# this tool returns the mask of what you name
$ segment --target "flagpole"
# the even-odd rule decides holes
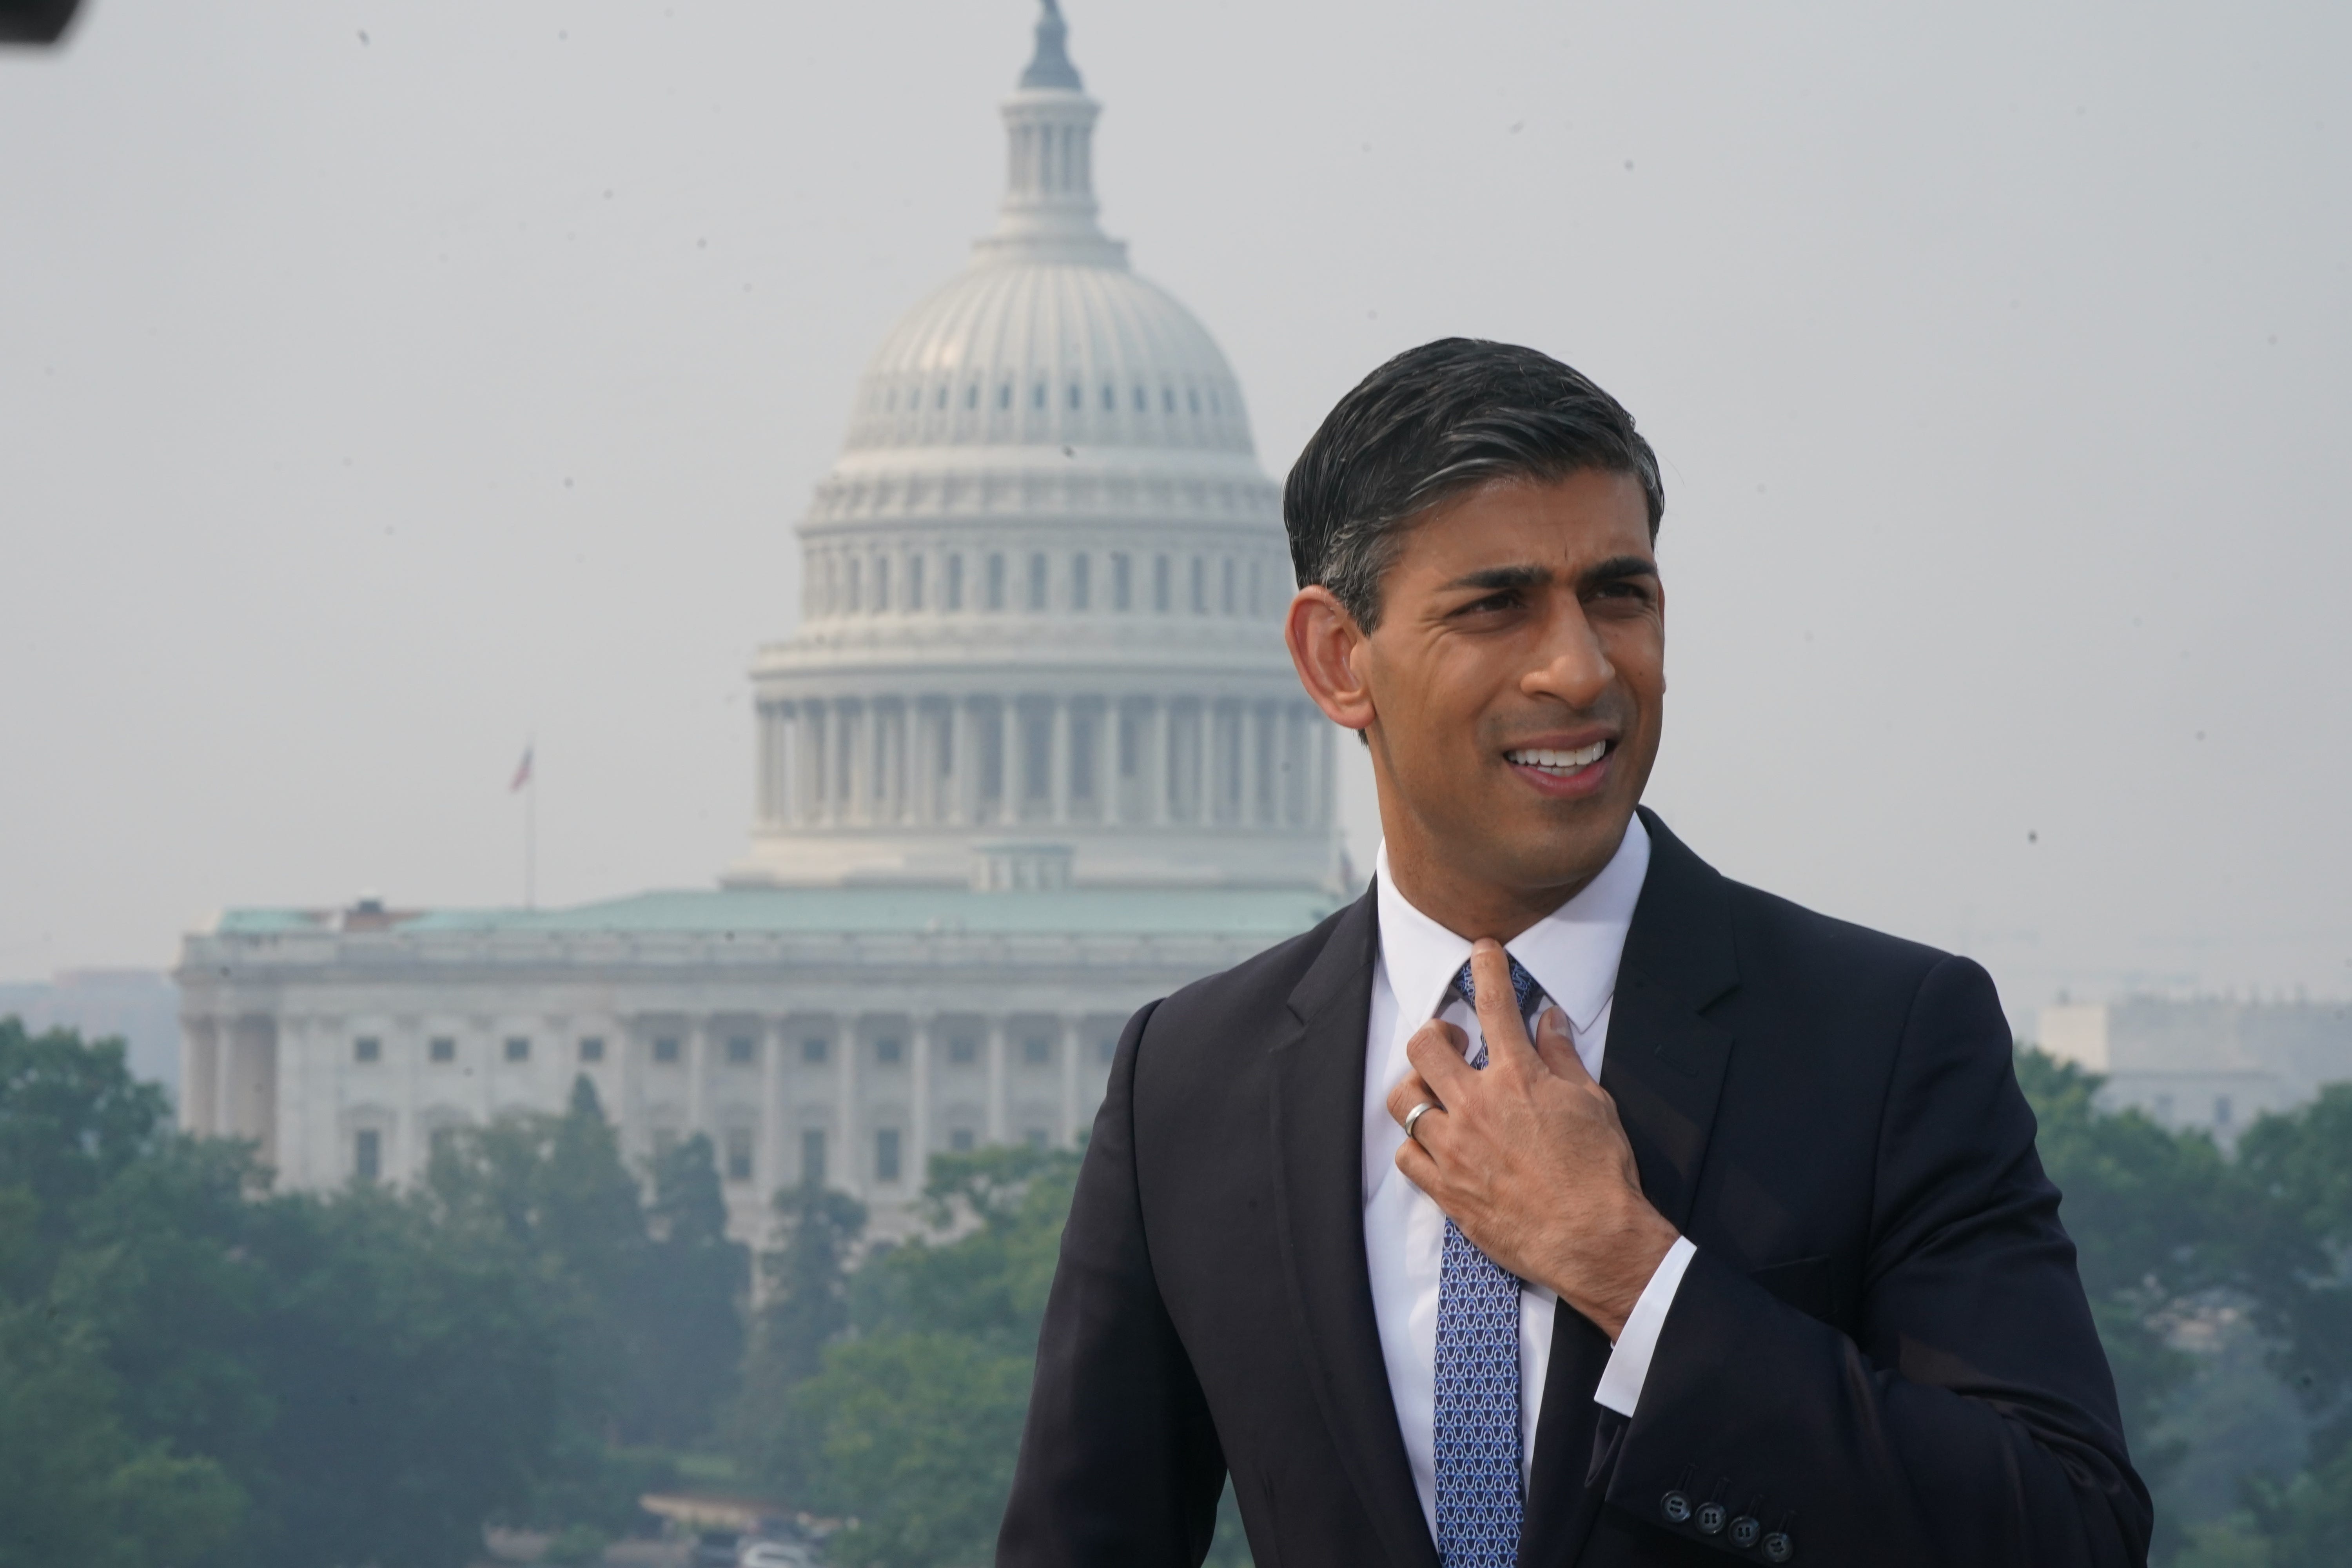
[[[535,909],[536,816],[537,780],[534,741],[532,744],[533,764],[527,784],[526,809],[525,904],[527,910]]]

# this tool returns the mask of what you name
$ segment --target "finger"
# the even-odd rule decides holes
[[[1401,1125],[1415,1106],[1424,1103],[1442,1104],[1438,1097],[1418,1072],[1411,1072],[1402,1076],[1388,1093],[1386,1103],[1391,1118]]]
[[[1471,960],[1477,1000],[1475,1009],[1488,1050],[1490,1066],[1510,1058],[1523,1064],[1533,1052],[1510,981],[1507,954],[1501,945],[1491,939],[1481,939],[1473,948]]]
[[[1413,1137],[1402,1141],[1394,1156],[1394,1164],[1401,1173],[1425,1194],[1433,1194],[1440,1178],[1439,1166],[1426,1148]],[[1426,1132],[1432,1128],[1433,1119],[1442,1120],[1442,1112],[1432,1111],[1418,1126],[1417,1131]]]
[[[1465,1089],[1464,1080],[1475,1075],[1465,1058],[1467,1035],[1457,1026],[1434,1019],[1422,1026],[1407,1043],[1408,1060],[1442,1102],[1453,1103]]]
[[[1593,1082],[1576,1051],[1567,1017],[1560,1008],[1549,1005],[1538,1018],[1535,1043],[1538,1054],[1553,1074],[1580,1085]]]

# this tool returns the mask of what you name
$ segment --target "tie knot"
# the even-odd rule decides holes
[[[1518,1013],[1524,1016],[1538,988],[1535,978],[1517,959],[1507,952],[1510,983],[1517,1000]],[[1476,1004],[1475,981],[1472,963],[1465,962],[1453,982],[1453,988],[1475,1012]]]

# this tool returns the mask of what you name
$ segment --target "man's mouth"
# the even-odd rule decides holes
[[[1611,742],[1602,739],[1575,750],[1525,748],[1506,752],[1506,760],[1516,765],[1530,768],[1553,777],[1564,778],[1572,776],[1603,757],[1610,748]]]

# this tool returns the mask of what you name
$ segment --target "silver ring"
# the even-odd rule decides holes
[[[1407,1113],[1402,1121],[1402,1129],[1405,1136],[1417,1142],[1416,1127],[1420,1119],[1431,1110],[1442,1109],[1433,1102],[1425,1100],[1417,1104]]]

